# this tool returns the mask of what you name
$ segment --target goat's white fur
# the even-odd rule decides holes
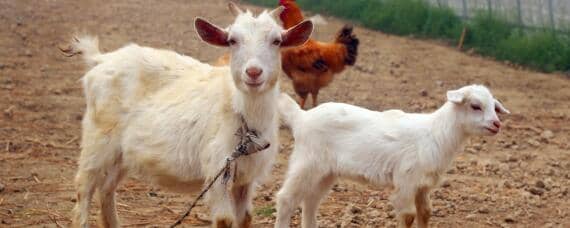
[[[436,186],[456,155],[462,142],[470,135],[491,135],[495,134],[485,128],[490,127],[494,130],[493,121],[499,121],[496,111],[508,113],[485,87],[475,85],[448,92],[449,101],[436,111],[430,114],[411,114],[396,110],[377,112],[342,103],[326,103],[308,111],[302,110],[288,95],[282,94],[279,103],[279,111],[284,121],[292,130],[295,140],[295,147],[290,159],[288,173],[283,186],[277,195],[277,222],[274,227],[289,227],[290,218],[297,205],[302,202],[302,227],[317,227],[316,213],[320,200],[327,193],[338,177],[367,182],[377,186],[391,186],[397,189],[390,200],[400,217],[400,224],[406,226],[412,221],[418,208],[418,223],[421,227],[426,226],[429,218],[429,191]],[[471,108],[471,104],[480,105],[483,110],[477,111]]]
[[[231,154],[238,141],[234,133],[241,125],[240,114],[251,128],[255,129],[272,145],[266,150],[237,160],[236,180],[229,183],[229,189],[217,182],[205,197],[212,212],[214,225],[248,226],[250,218],[249,214],[254,187],[268,174],[278,149],[278,120],[276,104],[279,93],[278,79],[281,65],[279,47],[271,46],[273,36],[278,36],[292,30],[285,31],[275,22],[272,15],[265,12],[256,18],[248,12],[241,13],[227,31],[246,39],[244,43],[230,48],[232,67],[214,67],[171,51],[155,49],[131,44],[113,52],[101,54],[97,45],[97,39],[88,37],[78,40],[74,47],[82,53],[91,69],[82,78],[87,106],[82,124],[83,128],[82,148],[76,180],[78,199],[74,209],[73,226],[88,227],[89,205],[94,191],[99,192],[101,207],[101,222],[104,227],[119,227],[115,206],[115,191],[122,178],[131,175],[139,175],[162,187],[183,192],[189,192],[201,189],[204,182],[212,179],[225,163],[225,158]],[[260,80],[263,84],[252,89],[243,83],[245,69],[252,61],[264,70]]]

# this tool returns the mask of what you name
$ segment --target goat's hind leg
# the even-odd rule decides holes
[[[119,227],[119,221],[118,216],[116,211],[115,198],[115,192],[120,182],[124,178],[125,171],[121,169],[120,164],[116,163],[113,167],[110,168],[101,187],[99,189],[99,199],[101,204],[101,208],[100,221],[102,227],[110,228]]]
[[[72,213],[73,213],[72,222],[72,227],[89,227],[89,214],[90,204],[94,191],[96,187],[96,182],[98,178],[98,173],[91,170],[85,170],[80,167],[76,175],[75,181],[76,185],[77,193],[76,203]]]

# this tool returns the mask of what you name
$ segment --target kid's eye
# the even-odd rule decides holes
[[[482,110],[480,105],[475,104],[471,104],[471,108],[474,110],[478,111]]]

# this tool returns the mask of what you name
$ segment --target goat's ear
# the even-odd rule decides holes
[[[466,95],[464,91],[460,90],[449,90],[451,91],[447,91],[447,100],[451,102],[456,104],[460,104],[464,102]]]
[[[228,37],[228,33],[222,29],[211,23],[201,18],[196,18],[195,23],[195,28],[198,34],[202,40],[212,45],[225,47],[229,46]]]
[[[282,36],[282,40],[281,47],[289,47],[298,46],[304,44],[310,37],[313,30],[313,24],[310,20],[305,20],[284,32]]]
[[[237,16],[243,13],[243,11],[239,8],[237,4],[231,1],[228,3],[228,7],[231,13],[235,16]]]
[[[505,108],[499,101],[495,99],[494,101],[495,105],[495,109],[497,113],[504,114],[510,114],[510,111]]]

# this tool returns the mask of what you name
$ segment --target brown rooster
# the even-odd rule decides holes
[[[317,106],[317,98],[320,88],[327,86],[333,79],[333,75],[344,70],[346,65],[355,65],[359,41],[352,32],[352,26],[346,25],[339,32],[333,42],[325,43],[310,39],[303,45],[293,48],[286,49],[282,51],[282,68],[288,77],[292,79],[295,91],[300,97],[300,105],[303,109],[309,92],[312,96],[313,102],[313,106]],[[279,0],[279,4],[285,7],[284,11],[280,15],[284,28],[288,29],[303,21],[303,16],[301,10],[294,0]]]

